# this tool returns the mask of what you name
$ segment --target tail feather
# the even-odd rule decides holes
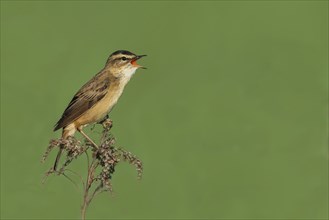
[[[62,154],[64,148],[63,145],[60,145],[60,148],[56,157],[56,158],[53,168],[54,171],[57,171],[57,167]]]
[[[64,127],[63,128],[62,135],[62,139],[66,139],[70,136],[73,136],[76,130],[75,126],[73,125],[75,124],[71,124],[71,125]],[[53,168],[54,171],[57,171],[57,167],[61,157],[62,153],[64,149],[64,145],[62,144],[61,143],[60,148],[58,154],[57,154],[55,162]],[[57,131],[56,127],[55,128]]]

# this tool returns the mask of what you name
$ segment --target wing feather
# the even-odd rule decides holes
[[[85,112],[91,108],[108,93],[110,82],[108,75],[105,71],[102,71],[96,75],[90,80],[76,93],[71,101],[65,110],[62,116],[55,126],[54,131],[59,129],[68,125],[84,114]]]

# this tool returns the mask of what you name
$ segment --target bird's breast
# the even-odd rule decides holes
[[[102,105],[104,106],[99,108],[103,109],[106,113],[104,114],[108,114],[117,102],[121,95],[122,95],[124,87],[124,85],[113,85],[113,88],[110,88],[108,92],[104,98],[104,99],[100,101],[100,105],[102,106]]]

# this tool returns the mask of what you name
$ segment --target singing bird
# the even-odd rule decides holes
[[[146,68],[140,65],[135,61],[147,55],[137,55],[131,52],[124,50],[118,50],[110,55],[103,69],[84,85],[80,89],[74,96],[55,126],[54,131],[63,128],[62,134],[62,138],[66,140],[69,136],[73,136],[77,130],[96,147],[98,146],[82,131],[83,127],[89,124],[99,122],[106,118],[115,105],[122,94],[125,87],[138,68]],[[57,156],[54,168],[56,170],[57,163],[61,154],[62,148]]]

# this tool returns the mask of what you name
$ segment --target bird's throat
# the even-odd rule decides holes
[[[133,74],[134,76],[135,71],[136,73],[137,67],[135,67],[131,66],[131,67],[124,69],[122,73],[123,77],[128,77],[130,80],[130,76],[131,78]]]

